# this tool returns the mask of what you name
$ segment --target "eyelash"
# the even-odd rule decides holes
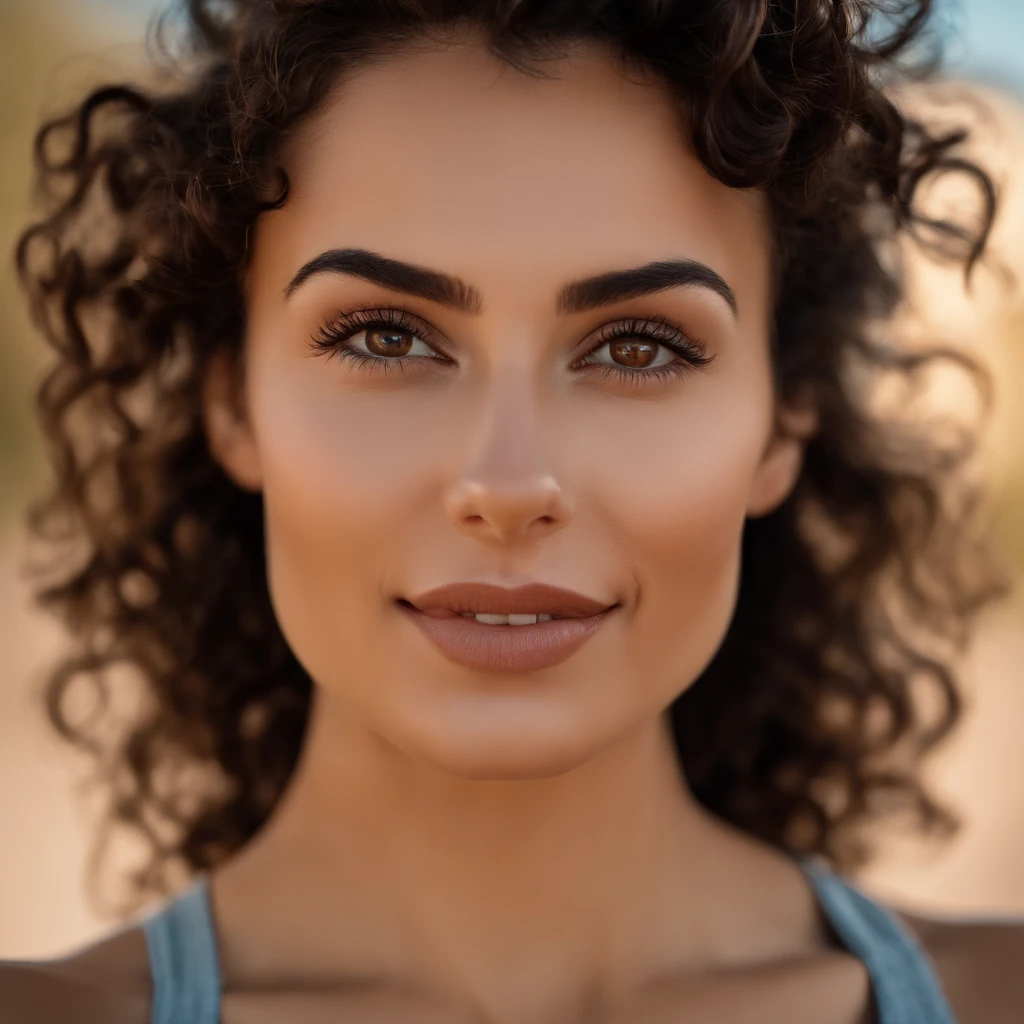
[[[680,357],[677,361],[648,369],[636,369],[609,363],[585,364],[632,384],[642,384],[646,381],[681,377],[696,370],[705,368],[715,357],[706,353],[699,341],[690,339],[667,319],[655,316],[641,319],[629,318],[601,327],[599,343],[580,358],[587,358],[606,345],[622,338],[644,338],[666,348]],[[385,308],[357,310],[324,323],[312,340],[312,346],[317,354],[353,360],[373,373],[388,373],[391,364],[404,372],[405,363],[431,357],[405,356],[392,358],[369,355],[346,346],[346,342],[361,331],[370,328],[382,328],[406,332],[432,345],[432,332],[422,323],[412,319],[404,309]]]

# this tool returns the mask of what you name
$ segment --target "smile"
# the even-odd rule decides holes
[[[430,643],[447,659],[464,667],[483,672],[529,672],[553,666],[569,658],[611,618],[620,606],[616,604],[599,613],[571,618],[555,618],[542,613],[535,615],[527,613],[507,615],[460,613],[450,612],[446,615],[426,614],[407,602],[400,601],[396,604],[414,623]]]

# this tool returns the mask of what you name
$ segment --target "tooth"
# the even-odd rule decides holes
[[[537,623],[538,619],[538,614],[527,614],[509,614],[507,618],[510,625],[517,626]]]
[[[475,614],[466,612],[459,613],[462,617],[473,618],[482,623],[493,625],[506,624],[518,626],[550,621],[555,617],[545,613],[502,614],[496,613],[483,613]]]

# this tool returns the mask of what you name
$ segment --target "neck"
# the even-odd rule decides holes
[[[313,712],[301,762],[272,819],[243,852],[218,872],[211,884],[228,977],[317,981],[383,979],[479,1006],[494,1004],[523,1019],[569,994],[613,1001],[666,973],[755,962],[821,944],[808,891],[789,859],[711,816],[688,793],[664,718],[648,722],[585,764],[556,777],[518,781],[484,781],[455,778],[412,759],[321,695]]]

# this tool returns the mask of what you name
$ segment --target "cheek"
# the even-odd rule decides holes
[[[337,671],[339,650],[344,650],[346,667],[356,667],[367,636],[379,627],[383,585],[417,518],[413,507],[421,476],[430,465],[423,457],[428,439],[417,429],[415,403],[382,401],[381,395],[340,393],[310,383],[308,378],[284,368],[253,381],[251,410],[257,433],[263,484],[270,591],[279,622],[293,650],[313,676],[320,679]]]
[[[697,677],[720,645],[733,613],[739,578],[741,543],[750,488],[766,439],[771,397],[757,386],[728,391],[710,388],[676,407],[669,432],[663,416],[642,446],[624,422],[617,437],[635,437],[638,442],[614,452],[614,487],[606,487],[603,500],[614,526],[608,542],[618,564],[635,570],[638,605],[628,639],[631,649],[628,658],[637,668],[639,679],[660,680],[659,687],[672,689]]]

